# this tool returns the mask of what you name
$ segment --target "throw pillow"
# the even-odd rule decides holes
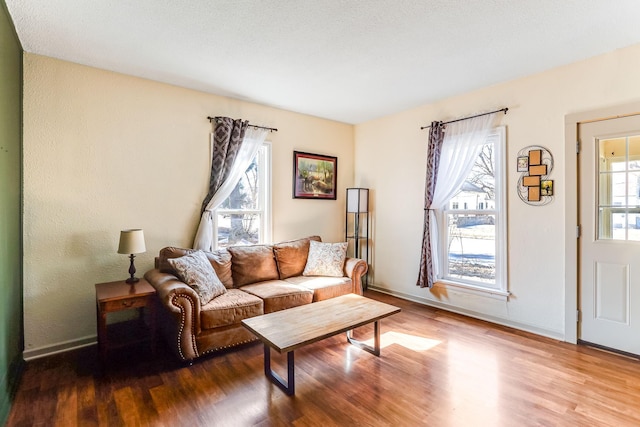
[[[301,276],[308,258],[309,244],[309,240],[321,241],[320,236],[312,236],[301,239],[273,244],[273,249],[278,269],[280,279],[283,280],[292,277]]]
[[[310,243],[308,258],[302,276],[325,276],[340,277],[344,276],[343,270],[346,257],[347,242],[335,243],[324,243],[311,240]]]
[[[199,297],[202,305],[206,304],[214,298],[226,292],[226,288],[217,276],[213,268],[206,255],[201,251],[197,251],[181,257],[167,260],[177,273],[178,277],[189,286],[195,290]]]
[[[249,245],[245,246],[237,246],[229,247],[228,250],[231,255],[232,266],[231,267],[234,287],[238,288],[250,284],[262,281],[273,280],[277,280],[279,277],[276,263],[271,245]]]
[[[224,248],[222,248],[211,252],[203,251],[213,268],[217,276],[227,289],[233,288],[233,282],[231,268],[231,254]],[[158,260],[158,267],[161,272],[177,275],[175,270],[167,260],[181,257],[195,252],[197,250],[174,247],[166,247],[160,250]]]

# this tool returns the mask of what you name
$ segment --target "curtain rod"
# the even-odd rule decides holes
[[[249,124],[248,126],[250,126],[256,128],[264,129],[268,130],[272,132],[277,132],[278,130],[279,129],[275,128],[261,126]],[[216,119],[218,118],[209,116],[206,118],[211,122]]]
[[[479,114],[463,118],[453,120],[445,122],[442,124],[447,124],[457,122],[487,115],[503,111],[506,115],[508,108],[503,108],[493,111]],[[430,125],[426,126],[423,126],[419,129],[423,130],[432,126]]]

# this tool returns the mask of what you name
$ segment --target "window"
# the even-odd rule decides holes
[[[599,140],[598,187],[598,240],[640,241],[640,154],[640,135],[632,135],[622,137]]]
[[[229,196],[214,213],[214,248],[221,248],[236,245],[247,245],[268,242],[271,238],[270,206],[271,180],[271,145],[265,142],[260,149],[234,189]]]
[[[506,190],[505,145],[505,130],[502,126],[491,132],[472,169],[458,193],[452,197],[444,210],[437,213],[438,217],[439,235],[441,236],[440,259],[442,264],[440,269],[442,282],[477,289],[487,289],[507,295],[506,272],[506,209],[505,198]],[[457,209],[460,205],[464,206],[463,210]]]

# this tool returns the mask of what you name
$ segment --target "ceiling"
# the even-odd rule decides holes
[[[640,42],[640,0],[224,0],[5,0],[25,51],[207,92],[352,124],[356,124],[494,84],[557,67]]]

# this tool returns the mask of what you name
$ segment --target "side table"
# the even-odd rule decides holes
[[[115,348],[150,339],[152,353],[155,353],[156,331],[156,317],[154,300],[156,293],[155,289],[144,279],[140,279],[137,283],[130,285],[123,280],[119,281],[96,284],[97,326],[98,343],[100,358],[103,366],[106,362],[109,349]],[[149,315],[149,326],[150,337],[138,336],[131,331],[127,340],[111,343],[108,337],[107,314],[132,309],[139,309],[138,320],[140,326],[144,326],[143,308],[147,308]]]

